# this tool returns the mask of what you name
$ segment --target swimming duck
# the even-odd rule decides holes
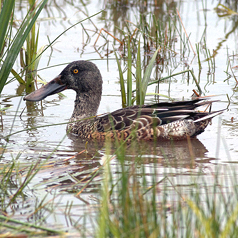
[[[201,112],[194,109],[205,104],[211,105],[213,103],[200,98],[188,101],[170,102],[164,102],[151,105],[135,106],[120,109],[108,114],[100,116],[96,116],[97,111],[100,103],[102,92],[102,77],[100,71],[94,63],[87,61],[79,60],[81,61],[75,61],[66,66],[58,76],[48,83],[39,89],[24,97],[24,100],[31,101],[38,101],[42,100],[48,96],[58,93],[66,89],[72,89],[76,92],[76,96],[74,110],[67,128],[70,132],[84,139],[97,139],[104,140],[106,136],[113,138],[117,137],[124,139],[134,137],[145,140],[171,140],[169,139],[180,140],[185,139],[188,137],[195,137],[204,131],[211,119],[223,111],[207,112]]]

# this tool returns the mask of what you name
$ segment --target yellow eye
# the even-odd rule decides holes
[[[75,74],[77,74],[79,72],[78,69],[74,69],[73,72]]]

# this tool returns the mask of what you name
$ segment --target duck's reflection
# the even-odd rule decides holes
[[[213,158],[206,157],[207,150],[203,144],[197,139],[194,138],[182,141],[165,141],[154,143],[156,142],[137,142],[127,145],[121,146],[121,150],[114,145],[111,145],[111,150],[110,155],[116,154],[114,158],[110,163],[114,164],[118,164],[123,156],[123,160],[130,166],[136,162],[139,167],[152,164],[161,167],[182,168],[186,168],[193,169],[199,166],[206,166]],[[56,187],[71,192],[79,191],[88,183],[84,192],[96,192],[100,187],[102,179],[102,173],[103,169],[100,169],[103,164],[102,158],[106,155],[104,143],[100,143],[95,141],[87,142],[81,140],[76,137],[70,136],[72,143],[72,149],[76,154],[60,161],[55,163],[51,170],[51,177],[43,179],[48,188]]]
[[[144,157],[148,156],[148,162],[153,163],[159,161],[161,165],[165,167],[180,168],[193,168],[197,167],[200,163],[207,163],[215,158],[207,158],[206,154],[208,151],[205,146],[201,142],[201,141],[196,138],[188,139],[189,140],[175,141],[165,141],[153,146],[152,145],[148,146],[147,153]],[[143,159],[144,163],[146,163],[147,160]],[[154,154],[157,157],[153,157]]]
[[[206,154],[208,151],[198,138],[188,138],[187,140],[175,141],[161,141],[149,142],[145,141],[135,142],[128,145],[126,143],[124,146],[120,143],[119,147],[123,147],[124,155],[123,155],[127,160],[131,160],[131,158],[137,157],[141,157],[141,163],[152,163],[157,162],[159,159],[164,166],[181,167],[186,167],[194,164],[195,163],[200,163],[205,160],[207,162],[215,158],[207,158]],[[103,154],[105,143],[101,142],[92,142],[86,142],[87,151],[91,151],[94,155],[99,149]],[[82,151],[85,147],[85,142],[73,136],[68,136],[72,141],[72,146],[75,151]],[[116,147],[114,142],[111,146],[111,154],[115,153],[117,155],[117,151],[121,152],[121,149],[118,150],[118,144]]]

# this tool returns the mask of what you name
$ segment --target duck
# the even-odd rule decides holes
[[[59,75],[45,85],[33,92],[25,96],[23,100],[36,102],[44,99],[48,96],[61,92],[67,89],[73,89],[76,93],[76,98],[74,102],[74,109],[67,128],[68,132],[80,138],[87,140],[93,139],[100,140],[104,140],[108,137],[114,139],[131,139],[135,138],[138,140],[182,140],[195,137],[203,132],[213,117],[221,114],[224,110],[216,111],[199,111],[198,107],[205,105],[211,106],[214,101],[208,101],[203,98],[196,98],[191,100],[171,102],[162,102],[150,105],[135,106],[131,106],[119,109],[115,111],[101,115],[97,115],[97,111],[101,101],[103,80],[100,71],[96,65],[90,61],[78,60],[67,65]]]

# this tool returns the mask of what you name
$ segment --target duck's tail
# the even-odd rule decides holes
[[[226,109],[222,109],[222,110],[211,112],[207,114],[207,115],[195,120],[194,119],[194,123],[201,122],[202,121],[211,119],[216,116],[222,113],[223,113],[224,110],[226,110]]]

